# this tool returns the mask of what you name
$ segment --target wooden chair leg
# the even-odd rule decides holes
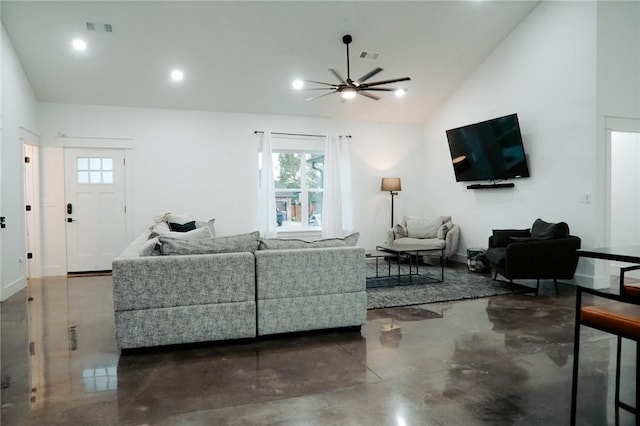
[[[570,426],[576,426],[577,397],[578,376],[579,368],[579,358],[580,336],[580,320],[581,298],[581,291],[578,290],[576,297],[575,321],[574,340],[573,361],[572,390],[570,420]]]
[[[540,281],[541,280],[537,279],[536,294],[537,297],[539,295],[539,291]]]
[[[554,284],[557,297],[559,295],[559,291],[558,286],[557,279],[554,278]]]
[[[494,281],[498,279],[497,278],[498,272],[496,271],[494,271],[493,281],[494,279]]]

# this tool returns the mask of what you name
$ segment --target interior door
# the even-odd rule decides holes
[[[125,248],[126,240],[125,173],[124,160],[124,150],[117,149],[65,148],[66,235],[67,243],[67,272],[111,271],[111,261]]]

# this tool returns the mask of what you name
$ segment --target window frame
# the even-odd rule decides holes
[[[314,156],[321,155],[324,160],[325,153],[325,140],[321,138],[310,139],[310,138],[288,136],[284,137],[279,136],[277,137],[273,136],[272,143],[272,155],[275,156],[281,154],[299,154],[301,158],[299,172],[300,180],[300,188],[275,188],[276,200],[279,194],[288,193],[300,193],[300,197],[301,217],[299,222],[300,226],[278,226],[277,231],[279,233],[294,234],[316,236],[321,235],[322,226],[309,226],[309,220],[312,215],[309,214],[309,197],[310,193],[318,193],[322,194],[322,206],[324,203],[324,181],[323,176],[320,182],[320,188],[309,188],[307,176],[308,166],[308,161],[305,154],[310,154]],[[262,161],[261,160],[263,152],[259,149],[258,166],[258,170],[261,174]],[[277,158],[274,158],[274,168],[276,167]],[[322,213],[322,211],[313,213],[315,214]],[[323,162],[323,173],[324,171],[324,161]],[[273,176],[277,179],[280,176]]]

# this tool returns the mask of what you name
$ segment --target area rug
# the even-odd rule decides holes
[[[433,278],[439,279],[440,273],[439,268],[431,266],[428,270],[428,274],[432,279],[428,280],[420,279],[417,285],[415,278],[410,286],[404,279],[401,285],[396,285],[398,277],[367,279],[367,309],[375,309],[433,303],[478,298],[515,293],[535,292],[535,288],[515,285],[513,290],[509,282],[495,281],[491,278],[484,275],[472,273],[463,268],[445,268],[444,275],[444,282],[434,283]],[[367,277],[375,277],[375,265],[368,264]],[[380,275],[388,272],[386,266],[379,269]],[[408,272],[407,265],[402,265],[402,272]],[[397,273],[397,267],[393,265],[392,274]],[[424,273],[424,267],[421,267],[420,273]]]

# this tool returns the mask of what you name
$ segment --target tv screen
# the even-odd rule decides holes
[[[517,113],[453,129],[446,131],[456,182],[487,180],[491,181],[525,177],[529,177],[529,172],[526,160]]]

